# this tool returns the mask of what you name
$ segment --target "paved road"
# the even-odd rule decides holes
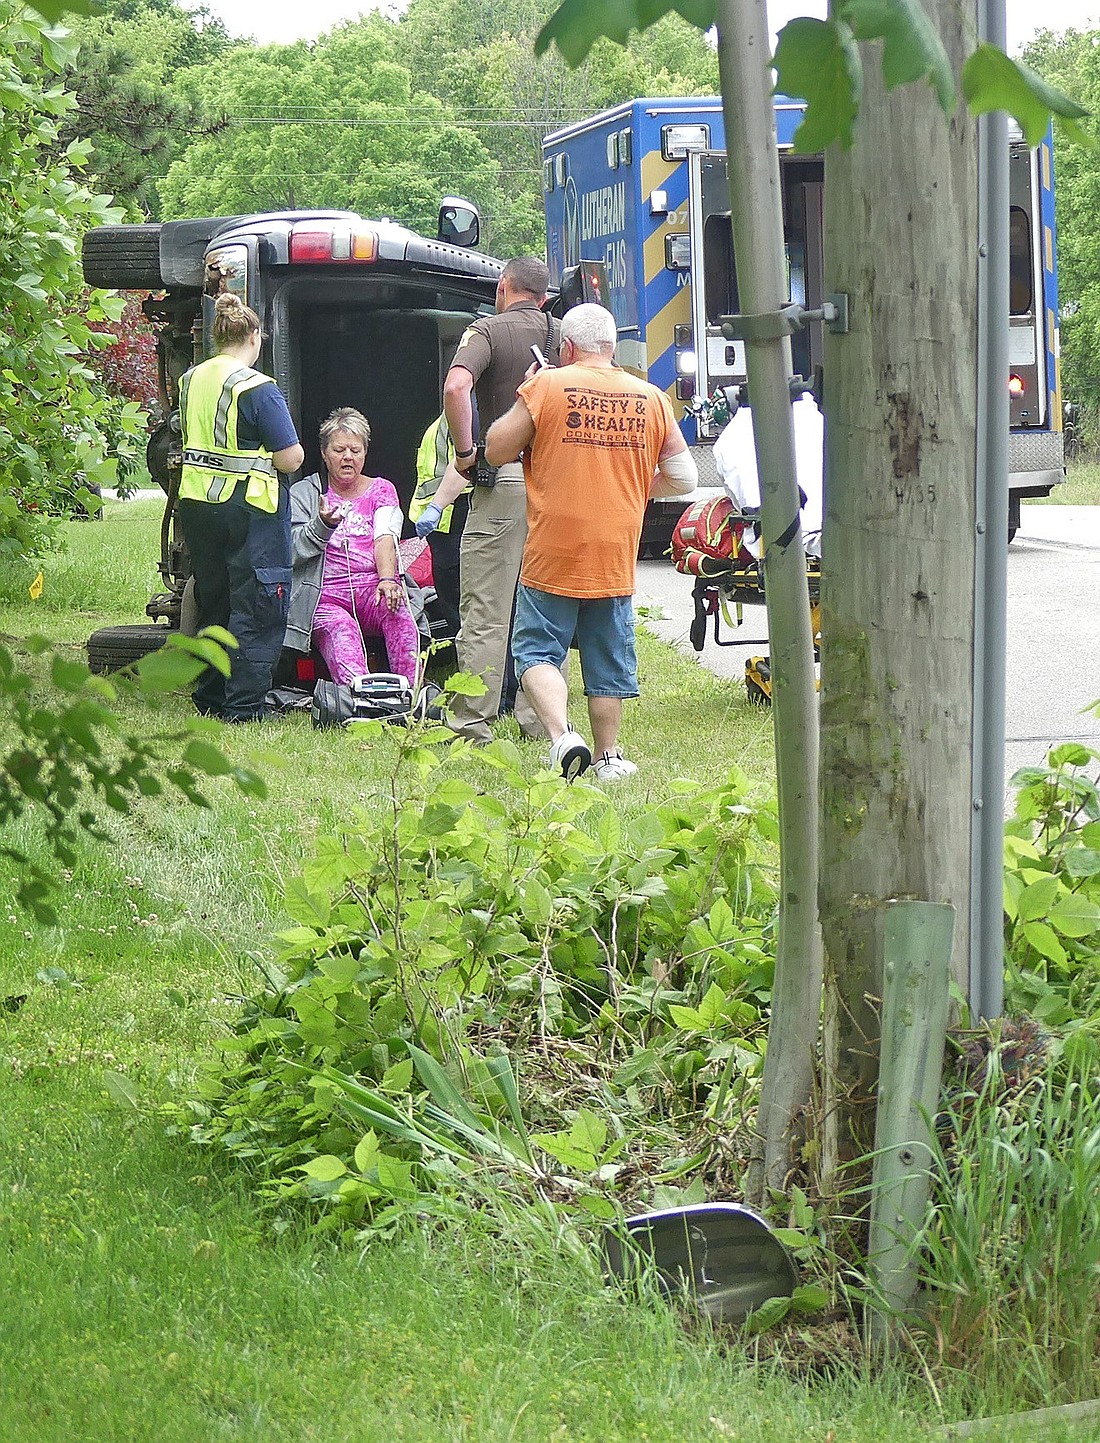
[[[1051,744],[1076,739],[1100,751],[1100,718],[1082,713],[1082,708],[1100,698],[1100,507],[1024,507],[1020,532],[1009,549],[1006,681],[1006,778],[1023,765],[1041,762]],[[691,617],[691,580],[676,573],[666,560],[639,563],[637,601],[663,611],[666,619],[646,618],[650,629],[694,657],[687,635]],[[767,646],[718,648],[709,637],[699,662],[742,685],[745,657]],[[765,608],[745,608],[744,636],[766,638]]]

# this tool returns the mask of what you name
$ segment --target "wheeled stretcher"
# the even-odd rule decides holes
[[[750,647],[765,644],[765,639],[723,635],[723,630],[738,630],[743,624],[743,607],[766,605],[763,558],[758,558],[746,549],[740,547],[727,564],[713,563],[717,569],[695,577],[693,588],[694,612],[689,634],[695,652],[703,652],[709,628],[715,645]],[[750,655],[745,662],[745,683],[748,699],[759,704],[769,704],[771,699],[771,669],[769,655]],[[806,555],[807,586],[816,661],[820,634],[819,594],[821,569],[818,557]]]
[[[726,496],[685,512],[673,537],[673,561],[676,568],[693,577],[694,613],[689,635],[694,650],[702,652],[709,628],[716,646],[764,646],[764,639],[723,635],[723,628],[737,630],[743,625],[743,607],[765,604],[765,571],[759,525],[759,492],[751,412],[735,395],[724,393],[705,407],[713,419],[724,408],[730,417],[714,447],[715,464]],[[796,474],[801,495],[807,583],[816,661],[820,628],[819,598],[821,571],[820,540],[822,526],[824,423],[812,389],[796,377],[792,382]],[[753,655],[746,660],[745,677],[749,699],[758,703],[770,703],[772,686],[769,656]]]

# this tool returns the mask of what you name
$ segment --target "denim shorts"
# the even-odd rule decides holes
[[[633,607],[631,596],[588,599],[568,598],[519,585],[511,643],[518,678],[529,668],[543,663],[560,668],[575,637],[579,650],[585,695],[630,698],[638,696],[638,686]]]

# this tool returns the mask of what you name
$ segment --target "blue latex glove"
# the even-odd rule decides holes
[[[442,509],[433,503],[430,503],[415,523],[415,532],[418,537],[426,537],[436,530],[442,515]]]

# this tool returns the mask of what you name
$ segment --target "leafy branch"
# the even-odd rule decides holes
[[[72,867],[81,834],[105,840],[101,819],[87,801],[97,798],[116,814],[127,814],[140,797],[160,796],[168,784],[197,806],[209,806],[199,784],[202,776],[226,776],[248,795],[266,795],[261,777],[229,761],[218,746],[206,739],[212,724],[196,717],[181,726],[141,736],[126,731],[115,705],[124,698],[155,707],[164,695],[189,685],[210,664],[227,676],[230,662],[224,646],[236,644],[221,628],[210,628],[198,637],[170,636],[164,647],[110,679],[92,674],[88,667],[53,650],[44,638],[34,637],[21,644],[33,655],[49,655],[49,679],[59,699],[46,701],[39,695],[39,683],[6,646],[0,646],[0,722],[16,734],[0,761],[0,826],[32,814],[43,819],[47,846],[60,866]],[[19,865],[21,878],[16,898],[40,923],[53,924],[57,919],[51,900],[57,880],[15,847],[5,844],[0,851]]]
[[[956,105],[956,86],[944,44],[920,0],[844,0],[825,21],[801,16],[781,30],[772,63],[780,93],[807,101],[805,115],[793,142],[796,152],[817,154],[835,141],[850,149],[863,92],[864,68],[860,44],[882,42],[881,72],[887,89],[924,80],[932,86],[941,109],[949,115]],[[968,56],[961,73],[962,94],[973,115],[1001,109],[1016,117],[1030,146],[1039,143],[1052,115],[1080,142],[1090,143],[1077,123],[1088,112],[1028,66],[983,43]],[[579,66],[602,36],[624,45],[632,29],[644,29],[671,12],[706,30],[717,22],[716,0],[564,0],[536,38],[536,55],[555,44],[570,67]]]

